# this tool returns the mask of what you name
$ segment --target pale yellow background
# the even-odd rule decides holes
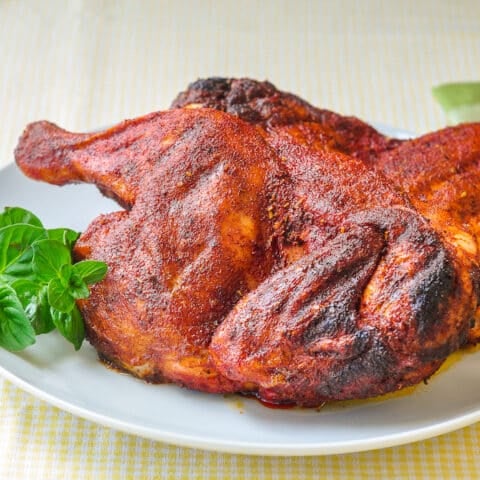
[[[0,167],[13,161],[12,152],[26,122],[46,118],[72,130],[88,130],[168,106],[178,91],[197,78],[214,75],[245,76],[270,80],[282,89],[294,91],[315,104],[369,120],[406,128],[419,133],[444,126],[444,116],[430,95],[431,86],[447,81],[480,80],[480,0],[413,0],[267,1],[113,1],[26,1],[0,0]],[[99,427],[59,411],[1,381],[0,386],[0,479],[21,478],[44,479],[83,478],[296,478],[480,478],[479,424],[449,435],[413,445],[360,454],[326,457],[273,459],[224,455],[178,448],[132,437]]]

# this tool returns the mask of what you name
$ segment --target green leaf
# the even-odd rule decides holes
[[[33,252],[33,271],[38,279],[39,281],[49,282],[52,278],[61,277],[61,269],[63,265],[71,263],[71,254],[69,249],[61,243],[55,240],[46,239],[35,242],[32,246]]]
[[[60,273],[60,276],[64,284],[64,285],[68,286],[69,291],[72,297],[76,299],[82,298],[86,298],[91,294],[86,284],[80,276],[75,272],[74,268],[71,264],[67,265],[67,264],[62,266]]]
[[[35,334],[47,333],[55,328],[79,350],[85,335],[83,320],[75,300],[87,298],[90,294],[87,284],[99,281],[105,276],[107,268],[103,262],[88,261],[80,262],[78,266],[72,265],[72,249],[80,234],[68,228],[45,229],[40,221],[33,213],[19,207],[7,207],[0,215],[0,346],[13,350],[19,350],[35,342]]]
[[[48,302],[47,289],[46,285],[40,285],[32,281],[22,279],[16,281],[11,284],[12,288],[16,291],[18,297],[24,309],[25,313],[29,319],[37,335],[47,333],[53,330],[55,327],[50,311],[50,306]]]
[[[31,263],[33,251],[30,246],[37,241],[46,237],[46,233],[44,229],[39,227],[27,224],[11,224],[0,229],[0,275],[12,279],[31,276],[32,272]]]
[[[101,281],[105,276],[107,272],[107,267],[106,263],[98,261],[88,260],[84,260],[73,265],[74,272],[78,274],[87,284],[95,283]]]
[[[47,292],[48,296],[48,301],[51,306],[57,310],[63,313],[67,313],[71,312],[75,305],[75,300],[73,296],[68,283],[66,283],[64,279],[60,278],[52,278],[48,284],[48,288]]]
[[[80,234],[73,230],[66,228],[58,228],[52,229],[47,230],[48,236],[49,239],[58,241],[70,249],[71,249],[77,240]]]
[[[75,299],[81,299],[88,298],[90,294],[88,287],[84,280],[78,275],[72,267],[72,272],[69,281],[70,290],[72,295]]]
[[[59,331],[67,340],[73,344],[76,351],[80,348],[85,336],[85,333],[83,320],[77,306],[76,305],[70,313],[60,312],[53,308],[51,309],[53,321]]]
[[[5,207],[4,211],[0,215],[0,228],[8,225],[17,224],[27,224],[43,228],[41,221],[31,212],[25,209],[18,207]]]
[[[432,89],[432,94],[445,112],[449,123],[454,124],[465,122],[480,121],[480,82],[463,82],[461,83],[448,83],[437,86]]]
[[[11,351],[19,351],[32,344],[35,343],[35,332],[14,289],[10,286],[5,284],[0,286],[0,346]]]

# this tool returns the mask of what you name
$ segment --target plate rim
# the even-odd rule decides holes
[[[233,454],[245,454],[259,456],[319,456],[337,454],[357,453],[365,451],[375,450],[408,444],[428,439],[466,427],[480,421],[480,407],[475,411],[431,425],[396,433],[376,436],[364,439],[332,443],[318,442],[309,446],[293,444],[285,444],[281,445],[238,441],[221,441],[200,436],[180,434],[137,425],[98,413],[71,403],[55,396],[25,381],[4,367],[0,364],[0,376],[9,381],[24,391],[45,402],[71,414],[100,425],[128,434],[183,447]]]

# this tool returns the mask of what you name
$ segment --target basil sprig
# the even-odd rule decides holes
[[[85,336],[83,319],[75,300],[87,298],[90,293],[87,285],[98,282],[106,276],[107,266],[104,262],[88,260],[72,263],[72,248],[80,233],[67,228],[46,229],[35,215],[27,210],[16,207],[7,207],[0,215],[0,346],[11,351],[19,351],[34,343],[36,335],[47,333],[56,328],[78,351]]]

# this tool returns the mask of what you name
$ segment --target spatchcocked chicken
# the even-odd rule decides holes
[[[172,382],[205,392],[247,392],[269,402],[314,406],[329,400],[364,398],[391,392],[431,377],[448,355],[476,337],[473,325],[477,307],[476,190],[469,184],[479,160],[480,127],[472,125],[434,134],[431,140],[396,141],[384,137],[363,122],[309,106],[295,96],[278,92],[271,84],[244,80],[213,79],[195,83],[175,100],[173,109],[127,121],[98,134],[73,134],[45,121],[28,125],[16,150],[17,164],[30,177],[59,185],[74,182],[94,183],[105,194],[117,200],[124,210],[96,218],[75,244],[75,257],[103,260],[110,266],[106,279],[93,287],[90,298],[78,302],[86,322],[87,336],[102,358],[150,382]],[[448,147],[459,136],[477,150]],[[434,177],[431,162],[451,171],[449,176]],[[450,195],[450,187],[460,191],[458,200],[438,199]],[[443,141],[450,157],[437,160]],[[406,154],[420,157],[410,171]],[[471,203],[466,206],[460,201],[471,195]]]

